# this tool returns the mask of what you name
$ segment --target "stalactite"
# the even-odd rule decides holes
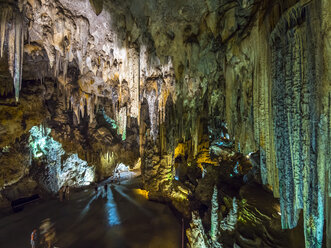
[[[196,156],[198,152],[199,134],[199,117],[195,111],[192,115],[193,115],[192,120],[191,134],[192,140],[192,149],[194,158]]]
[[[89,122],[92,123],[94,119],[94,95],[90,96],[88,96],[87,103],[87,114],[89,117]]]
[[[134,49],[130,49],[129,52],[130,53],[128,57],[128,66],[129,76],[128,80],[129,86],[129,90],[131,102],[130,111],[130,116],[133,117],[138,118],[139,112],[139,93],[140,75],[139,71],[140,71],[139,65],[140,61],[139,53]]]
[[[262,147],[260,147],[260,167],[261,179],[263,184],[267,184],[268,180],[267,182],[268,171],[266,165],[266,153]]]
[[[11,25],[9,30],[8,31],[8,68],[10,73],[13,79],[14,75],[15,55],[15,43],[16,45],[15,38],[15,25]],[[14,87],[14,84],[13,85]]]
[[[14,57],[14,61],[13,76],[14,80],[15,96],[16,101],[18,101],[22,75],[21,74],[21,68],[22,64],[21,60],[24,58],[22,58],[22,54],[23,46],[22,48],[23,43],[22,41],[23,37],[22,26],[22,19],[20,15],[16,13],[15,24],[15,40]]]
[[[63,88],[63,90],[64,94],[63,92],[65,99],[65,108],[67,111],[70,107],[71,105],[71,99],[70,92],[67,91],[66,86],[62,86]]]
[[[69,52],[67,51],[65,51],[65,56],[63,66],[63,78],[66,82],[67,74],[69,59]]]
[[[80,121],[80,116],[79,112],[80,112],[79,104],[76,103],[76,98],[75,100],[74,96],[71,96],[71,104],[74,115],[73,117],[76,117],[77,122],[79,125]]]
[[[21,18],[20,23],[21,27],[20,34],[20,57],[19,55],[20,59],[19,70],[20,70],[19,83],[19,89],[20,91],[22,86],[23,68],[23,64],[24,48],[25,34],[26,32],[23,25],[23,21]]]
[[[54,76],[57,78],[58,77],[61,64],[60,65],[61,57],[60,52],[56,50],[55,57],[55,63],[54,72]]]
[[[324,70],[322,71],[321,80],[323,86],[321,88],[323,93],[322,104],[322,114],[324,117],[326,122],[324,127],[324,133],[320,135],[320,139],[324,136],[326,146],[324,151],[320,151],[320,155],[325,155],[325,161],[326,168],[325,175],[326,173],[325,189],[325,202],[326,236],[326,247],[331,247],[331,91],[330,87],[331,75],[330,65],[331,57],[331,46],[330,42],[331,34],[330,30],[331,20],[331,15],[330,10],[331,6],[331,2],[327,0],[321,0],[321,25],[321,30],[316,34],[323,33],[323,41],[321,45],[323,46],[320,54],[320,58],[323,58]]]
[[[0,35],[0,56],[3,57],[4,44],[7,38],[8,50],[8,60],[9,70],[13,78],[13,82],[16,102],[19,100],[19,93],[21,86],[22,74],[23,56],[24,38],[23,23],[23,19],[21,13],[14,12],[10,7],[4,7],[1,11],[1,22],[0,26],[1,30]],[[8,37],[6,34],[7,21],[11,21],[12,25],[8,31]]]
[[[294,10],[289,10],[280,21],[271,36],[273,51],[273,93],[272,100],[274,108],[274,123],[276,159],[279,175],[279,183],[282,226],[286,228],[294,228],[297,224],[300,210],[303,209],[305,240],[306,247],[322,247],[324,215],[325,175],[327,164],[327,141],[326,119],[324,115],[319,116],[317,93],[317,77],[315,65],[316,58],[314,52],[313,39],[306,39],[312,36],[311,26],[313,22],[309,18],[314,14],[296,5]],[[297,19],[301,21],[303,17],[307,18],[306,24],[295,27]]]
[[[125,140],[126,138],[126,134],[127,116],[127,109],[125,105],[124,107],[120,108],[120,109],[117,115],[118,130],[118,134],[121,134],[122,136],[122,140]]]
[[[276,153],[277,163],[279,170],[280,192],[280,201],[282,213],[282,222],[283,228],[292,228],[296,226],[298,218],[298,212],[292,208],[293,200],[293,188],[294,184],[291,181],[293,173],[290,160],[291,156],[287,148],[290,146],[288,137],[289,137],[287,125],[288,119],[285,109],[286,94],[284,85],[281,85],[287,80],[283,77],[284,73],[280,73],[282,66],[282,53],[280,44],[275,44],[276,50],[273,56],[275,61],[274,80],[273,90],[274,96],[274,106],[275,120],[274,124],[276,149]]]
[[[32,151],[30,148],[29,153],[29,164],[31,167],[32,163]]]
[[[82,97],[81,95],[79,103],[79,107],[82,118],[84,118],[85,114],[85,96]]]
[[[266,27],[268,24],[267,18],[264,23],[264,24],[252,30],[252,37],[257,40],[253,43],[254,49],[254,66],[253,101],[254,134],[255,139],[258,145],[257,149],[260,149],[260,168],[262,180],[263,183],[272,186],[273,193],[275,197],[279,197],[279,187],[278,170],[276,165],[274,147],[274,142],[273,138],[274,136],[271,97],[272,88],[270,83],[271,81],[271,74],[269,65],[271,64],[270,57],[271,59],[271,51],[268,45],[268,31]]]
[[[1,16],[0,31],[0,57],[4,56],[3,55],[3,50],[6,34],[6,26],[7,22],[8,8],[4,7],[1,12]]]

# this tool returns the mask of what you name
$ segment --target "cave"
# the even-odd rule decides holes
[[[0,0],[0,248],[30,247],[35,248],[65,247],[72,248],[141,248],[331,248],[331,68],[331,0]]]

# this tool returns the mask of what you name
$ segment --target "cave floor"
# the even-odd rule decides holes
[[[107,197],[103,189],[97,194],[93,189],[88,189],[72,193],[70,201],[60,202],[55,199],[27,205],[23,211],[5,217],[0,220],[0,248],[13,248],[30,247],[30,235],[33,229],[39,226],[42,220],[49,217],[55,225],[57,242],[56,240],[55,247],[65,248],[63,247],[78,248],[88,247],[95,248],[110,247],[115,248],[136,247],[153,248],[157,247],[162,248],[180,247],[181,241],[181,226],[180,222],[174,215],[168,206],[147,200],[130,187],[125,185],[115,185],[113,184],[109,186]]]

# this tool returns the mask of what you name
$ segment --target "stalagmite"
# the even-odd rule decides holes
[[[198,212],[197,211],[193,211],[195,212],[192,212],[192,220],[190,224],[190,229],[188,229],[186,230],[186,234],[188,238],[190,245],[190,247],[194,247],[207,248],[208,246],[205,241],[205,234],[201,219]]]
[[[238,206],[235,196],[232,201],[232,208],[226,217],[222,220],[220,224],[220,228],[224,231],[231,231],[235,230],[235,227],[237,223],[238,213]]]
[[[211,218],[211,224],[210,235],[212,240],[215,241],[217,240],[218,226],[218,191],[216,185],[214,187],[214,191],[212,196],[211,205],[212,203]]]

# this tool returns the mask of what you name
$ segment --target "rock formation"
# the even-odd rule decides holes
[[[38,173],[27,167],[30,155],[27,144],[29,129],[42,124],[44,128],[50,128],[50,136],[68,156],[66,161],[77,160],[82,168],[95,168],[96,180],[109,176],[120,162],[132,166],[140,159],[143,182],[150,199],[169,202],[191,222],[187,235],[191,247],[212,245],[209,234],[211,211],[217,212],[218,228],[212,228],[212,239],[225,247],[268,247],[277,243],[277,247],[295,243],[290,236],[299,233],[303,226],[306,247],[331,247],[331,170],[330,166],[331,112],[331,74],[329,68],[331,61],[331,33],[330,0],[205,0],[152,0],[148,1],[70,0],[0,0],[0,142],[3,180],[0,177],[1,199],[12,200],[5,191],[24,180],[36,180]],[[273,211],[268,211],[259,196],[271,194],[278,200],[271,200]],[[61,172],[72,178],[78,169],[64,164],[65,168]],[[284,233],[284,241],[277,240],[282,229],[292,229]],[[215,184],[218,203],[211,203]],[[60,168],[47,162],[44,168]],[[252,227],[252,231],[245,237],[244,230]],[[249,190],[258,192],[255,200]],[[219,205],[219,211],[212,210],[212,205]],[[194,232],[206,229],[197,236]]]

